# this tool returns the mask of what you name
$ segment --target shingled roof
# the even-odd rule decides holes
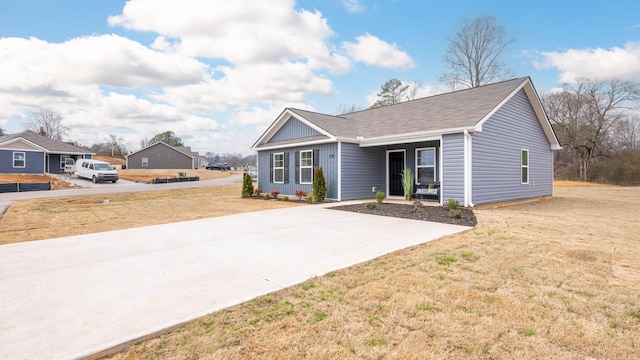
[[[318,130],[330,139],[357,142],[361,145],[373,140],[396,136],[401,137],[407,134],[439,134],[479,130],[483,121],[485,120],[520,89],[524,89],[531,101],[537,115],[551,142],[557,142],[535,92],[529,77],[523,77],[493,84],[436,95],[395,104],[336,116],[328,115],[300,109],[288,108],[281,115],[254,145],[255,150],[267,145],[268,138],[279,128],[288,117],[287,113],[291,114]]]
[[[72,154],[76,155],[87,154],[95,154],[87,149],[76,146],[72,144],[52,139],[29,130],[23,132],[19,133],[2,136],[0,138],[0,144],[10,143],[12,141],[23,139],[41,148],[49,153],[64,154]]]

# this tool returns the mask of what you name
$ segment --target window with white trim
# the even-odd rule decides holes
[[[416,180],[417,184],[426,184],[435,182],[435,177],[436,173],[435,168],[435,158],[436,152],[435,148],[423,148],[419,149],[416,149]]]
[[[142,161],[141,166],[146,167],[148,167],[148,157],[142,157],[141,161],[141,163]]]
[[[277,153],[273,154],[273,182],[276,183],[284,183],[284,153]]]
[[[312,150],[308,150],[304,151],[300,151],[300,184],[311,184],[313,181],[313,154]]]
[[[13,152],[13,167],[16,168],[25,168],[26,166],[26,156],[25,152]]]
[[[524,184],[528,184],[529,182],[529,150],[525,149],[521,149],[521,183]]]

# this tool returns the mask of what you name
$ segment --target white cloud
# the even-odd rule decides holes
[[[609,78],[634,79],[640,78],[640,42],[629,42],[625,44],[624,48],[616,47],[609,49],[598,48],[594,49],[589,48],[585,49],[571,49],[561,52],[540,52],[541,59],[533,61],[534,66],[538,69],[555,68],[560,71],[560,82],[573,82],[578,78],[605,79]]]
[[[405,52],[398,49],[395,43],[390,44],[370,34],[366,34],[356,37],[357,43],[348,42],[344,42],[342,46],[353,60],[362,62],[368,65],[378,66],[383,67],[400,70],[406,70],[416,67],[413,59]]]
[[[354,61],[394,69],[408,69],[414,66],[412,58],[396,46],[368,34],[358,37],[355,42],[333,43],[335,35],[320,11],[302,9],[292,0],[181,1],[165,0],[129,0],[119,15],[108,18],[110,26],[151,34],[153,42],[146,45],[117,34],[98,34],[73,38],[57,43],[35,38],[0,38],[0,125],[11,132],[23,130],[19,127],[33,111],[45,107],[64,115],[71,139],[87,145],[106,141],[107,134],[116,134],[125,138],[133,151],[142,139],[171,129],[196,151],[226,152],[223,145],[245,154],[256,138],[287,105],[307,109],[306,97],[310,95],[330,96],[336,92],[330,76],[351,71]],[[352,0],[342,3],[351,11],[365,10],[361,2]]]
[[[342,0],[342,5],[346,8],[348,12],[355,13],[360,13],[365,11],[366,7],[362,4],[360,0]]]

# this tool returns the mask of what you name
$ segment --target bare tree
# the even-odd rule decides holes
[[[366,109],[366,108],[360,105],[356,104],[347,105],[345,104],[340,104],[336,110],[336,115],[341,115],[355,112],[360,111]]]
[[[406,99],[408,100],[412,100],[416,98],[418,94],[418,93],[423,85],[422,81],[418,80],[414,80],[409,86],[407,89],[406,95]]]
[[[61,141],[69,129],[62,124],[63,116],[49,109],[41,109],[31,115],[32,116],[26,126],[27,130],[30,130],[52,139]]]
[[[623,119],[616,124],[614,131],[614,140],[617,150],[626,151],[640,151],[640,115],[633,115],[627,119]]]
[[[563,146],[573,152],[577,170],[578,179],[584,181],[588,180],[589,169],[594,159],[601,156],[610,156],[615,127],[629,119],[628,107],[635,101],[640,100],[640,88],[638,83],[616,79],[603,81],[579,79],[574,86],[564,85],[561,92],[550,94],[543,97],[543,102],[550,119],[559,131],[559,137]]]
[[[444,60],[450,72],[441,75],[441,82],[446,84],[454,90],[460,88],[469,88],[476,87],[512,77],[512,73],[500,59],[509,46],[514,42],[513,38],[507,36],[505,28],[497,23],[496,19],[492,16],[483,16],[470,19],[465,19],[456,33],[455,37],[449,40],[449,45],[444,56]]]

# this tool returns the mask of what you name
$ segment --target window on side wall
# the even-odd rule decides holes
[[[143,157],[142,159],[142,163],[141,166],[146,167],[148,167],[148,159],[147,157]]]
[[[416,182],[419,184],[427,184],[435,182],[435,155],[436,153],[435,148],[423,148],[421,149],[416,149]]]
[[[276,183],[284,183],[284,153],[277,153],[273,154],[273,182]]]
[[[304,151],[300,151],[300,184],[311,184],[313,181],[313,154],[312,150],[308,150]]]
[[[529,182],[529,151],[526,149],[522,149],[521,152],[521,183],[524,184],[528,184]]]
[[[16,168],[25,168],[26,166],[26,157],[25,152],[13,152],[13,167]]]

